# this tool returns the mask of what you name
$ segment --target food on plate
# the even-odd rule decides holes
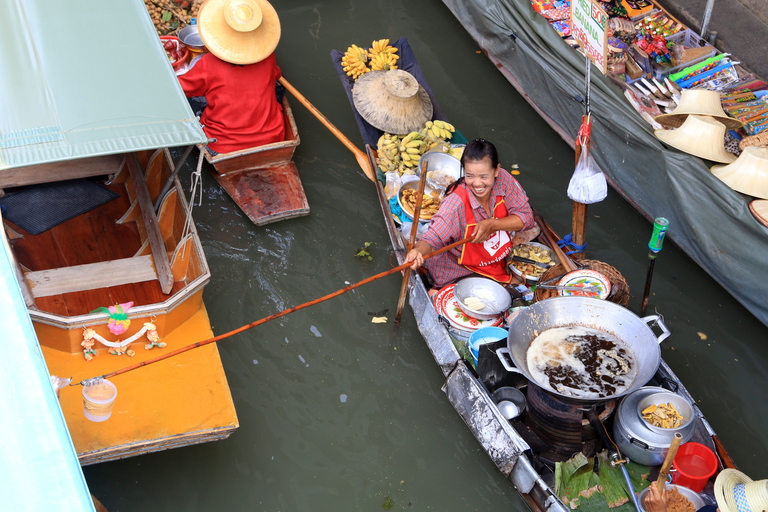
[[[419,218],[424,220],[431,219],[438,211],[441,200],[431,195],[423,194],[420,214]],[[413,216],[416,206],[417,191],[411,188],[407,188],[402,190],[402,196],[401,201],[406,210],[409,215]]]
[[[552,258],[548,249],[530,244],[522,244],[517,246],[513,247],[508,260],[508,265],[527,277],[531,277],[538,278],[550,267],[555,265],[555,261]],[[540,265],[523,261],[514,260],[515,256],[520,258],[524,258],[540,264]]]
[[[662,428],[676,428],[682,425],[684,418],[670,402],[660,404],[653,404],[645,408],[641,413],[643,419],[652,425]]]
[[[477,311],[481,311],[486,308],[486,304],[483,300],[479,298],[474,296],[470,296],[462,301],[465,306],[472,310]]]

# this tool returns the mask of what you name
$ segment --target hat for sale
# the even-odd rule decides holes
[[[730,163],[736,160],[736,156],[726,151],[724,147],[725,125],[709,116],[689,115],[679,128],[668,130],[655,130],[654,133],[658,139],[670,146],[690,154],[721,163]]]
[[[672,112],[656,116],[655,120],[663,126],[673,128],[680,127],[686,119],[688,115],[693,114],[710,116],[723,123],[729,129],[735,129],[740,127],[744,124],[736,119],[728,116],[723,109],[720,100],[720,95],[717,91],[713,91],[704,89],[684,89],[681,94],[680,103]]]
[[[754,217],[761,223],[767,227],[768,227],[768,200],[762,199],[754,200],[749,204],[749,208]]]
[[[759,512],[768,510],[768,480],[754,481],[745,474],[735,469],[725,469],[717,476],[714,486],[714,493],[720,512]]]
[[[768,199],[768,148],[753,146],[747,146],[736,161],[727,165],[716,165],[711,167],[711,172],[731,188],[744,194],[762,199]]]
[[[235,64],[250,64],[262,61],[275,51],[281,35],[279,18],[273,6],[267,0],[206,0],[200,7],[198,15],[198,31],[201,39],[210,52],[222,60]]]
[[[432,103],[427,92],[410,73],[400,69],[383,71],[371,71],[361,76],[355,83],[352,90],[354,104],[359,113],[369,124],[385,132],[400,135],[421,129],[426,122],[432,118],[433,112]]]

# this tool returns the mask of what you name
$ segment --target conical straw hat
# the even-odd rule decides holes
[[[736,156],[726,151],[724,147],[725,125],[709,116],[689,115],[679,128],[670,130],[654,130],[656,137],[666,144],[685,152],[705,159],[723,163],[730,163],[736,160]]]
[[[754,200],[749,204],[749,208],[751,212],[756,219],[763,224],[768,227],[768,200],[760,199],[758,200]]]
[[[427,92],[410,73],[400,69],[384,71],[371,71],[361,76],[355,83],[352,90],[353,96],[353,102],[360,115],[371,125],[385,132],[400,135],[419,130],[426,122],[432,118],[433,108],[431,101]]]
[[[768,148],[753,146],[747,146],[736,161],[728,165],[716,165],[711,167],[711,172],[731,188],[744,194],[763,199],[768,199]]]
[[[198,15],[198,32],[203,42],[210,52],[222,60],[235,64],[250,64],[262,61],[275,51],[281,35],[279,18],[273,6],[267,0],[206,0],[200,7]]]
[[[723,109],[720,100],[720,94],[716,91],[712,91],[704,89],[683,89],[681,96],[680,103],[672,112],[656,116],[655,120],[663,126],[674,128],[681,126],[689,114],[693,114],[710,116],[723,123],[729,129],[735,129],[740,127],[744,124],[738,120],[728,116]]]
[[[734,469],[725,469],[717,476],[714,486],[714,493],[720,512],[763,511],[768,510],[768,480],[754,481],[742,472]]]

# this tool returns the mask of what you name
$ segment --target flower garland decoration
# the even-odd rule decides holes
[[[110,348],[109,354],[116,355],[127,355],[132,358],[136,352],[130,348],[130,344],[145,335],[148,342],[144,346],[145,350],[156,348],[163,348],[168,345],[162,341],[152,320],[144,323],[141,329],[133,335],[125,340],[113,342],[106,339],[100,335],[92,328],[83,327],[83,340],[81,344],[86,361],[92,360],[96,355],[95,342],[97,341]],[[118,335],[125,333],[131,321],[127,318],[127,312],[134,304],[130,302],[104,308],[98,308],[92,311],[107,314],[111,317],[107,327],[113,334]]]

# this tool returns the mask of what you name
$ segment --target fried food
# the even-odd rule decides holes
[[[696,508],[687,498],[681,495],[675,487],[665,490],[666,498],[666,510],[669,512],[695,512]]]
[[[522,244],[512,248],[508,262],[509,266],[513,267],[525,276],[537,278],[541,276],[547,269],[555,264],[548,250],[544,248],[528,244]],[[525,258],[547,266],[544,267],[525,262],[517,261],[510,257],[515,256]]]
[[[441,200],[431,195],[423,194],[420,216],[418,217],[422,220],[429,220],[437,213]],[[409,215],[413,216],[416,206],[416,201],[419,192],[411,188],[407,188],[402,190],[401,201],[406,210]]]
[[[470,296],[463,300],[463,304],[472,310],[477,311],[481,311],[486,308],[485,302],[479,298],[474,296]]]
[[[653,404],[645,408],[641,413],[643,419],[652,425],[662,428],[675,428],[679,427],[683,424],[684,418],[670,402],[662,404]]]

